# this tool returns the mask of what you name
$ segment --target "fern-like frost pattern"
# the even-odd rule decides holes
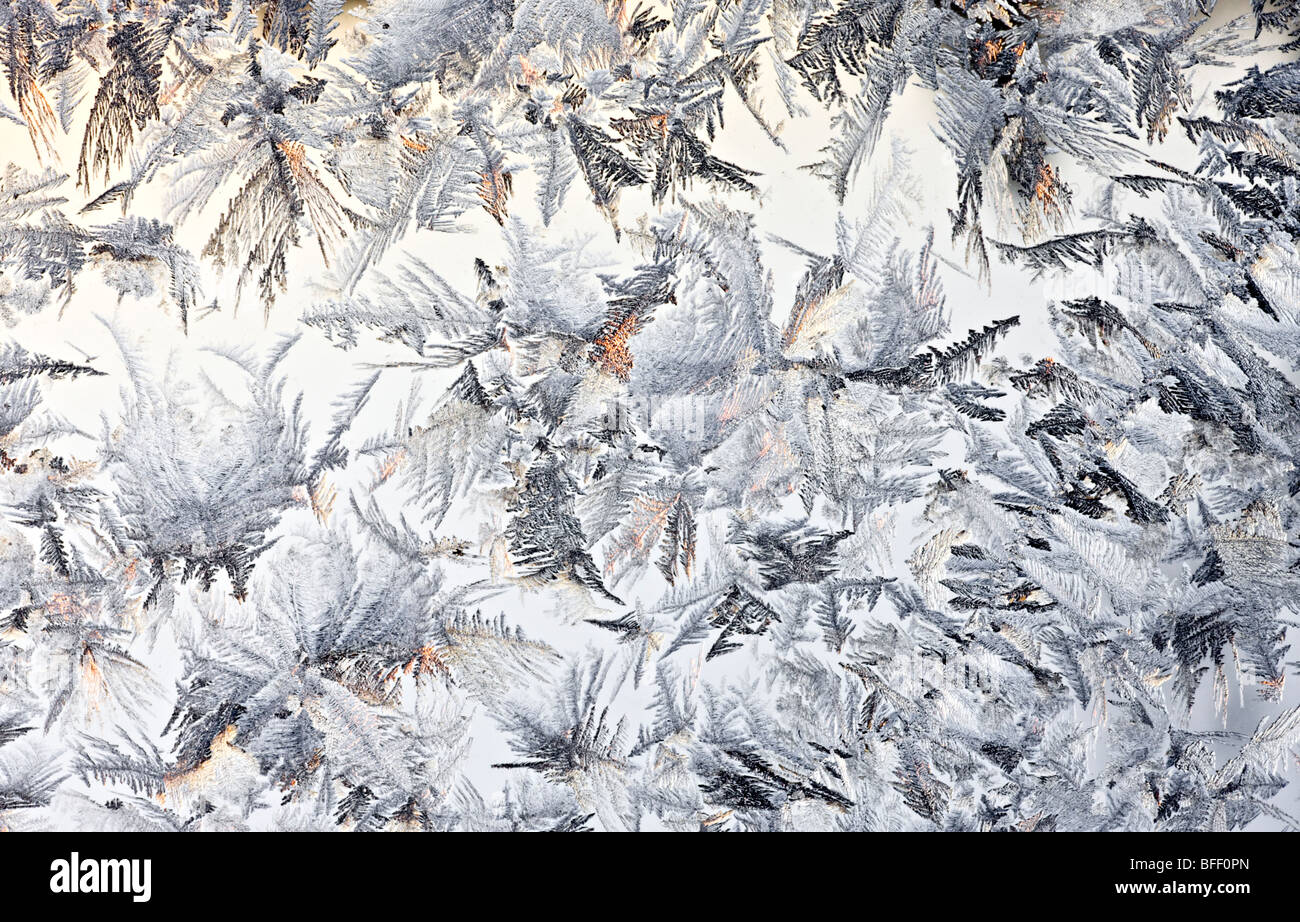
[[[1300,829],[1300,664],[1292,651],[1300,583],[1300,4],[1289,0],[533,0],[4,0],[0,247],[0,830],[851,831]]]

